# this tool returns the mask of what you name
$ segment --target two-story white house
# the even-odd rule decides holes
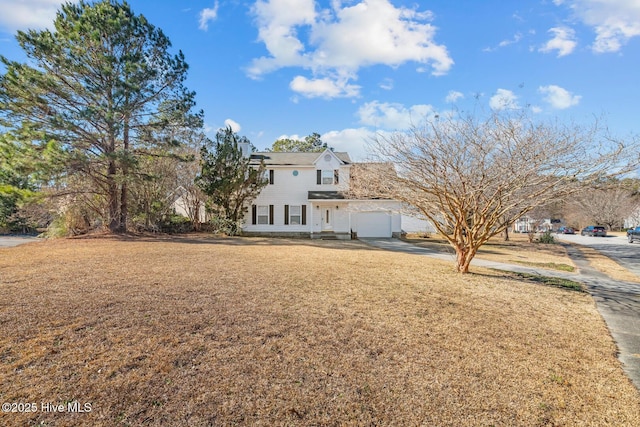
[[[392,200],[370,199],[350,199],[348,195],[349,183],[353,164],[347,153],[333,151],[328,149],[320,153],[294,152],[254,152],[249,154],[252,162],[257,165],[264,162],[269,183],[252,203],[244,220],[243,235],[298,236],[302,237],[350,239],[354,237],[389,237],[398,236],[401,232],[401,222],[400,203]]]

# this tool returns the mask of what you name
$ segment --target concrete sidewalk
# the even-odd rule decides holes
[[[0,248],[5,247],[11,247],[40,240],[37,237],[21,235],[0,235]]]
[[[640,284],[628,282],[615,281],[608,276],[591,268],[578,249],[570,245],[565,245],[569,255],[579,269],[578,273],[571,273],[502,263],[477,259],[472,260],[471,265],[513,272],[518,272],[550,277],[563,278],[583,283],[596,302],[597,309],[605,321],[618,347],[619,352],[618,356],[624,370],[636,387],[640,391]],[[372,246],[386,250],[431,257],[455,263],[455,256],[453,252],[449,253],[440,252],[432,249],[424,248],[396,239],[359,239]]]

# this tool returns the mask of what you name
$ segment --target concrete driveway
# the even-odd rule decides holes
[[[622,236],[593,237],[589,236],[582,236],[578,234],[574,235],[563,235],[561,234],[556,236],[560,241],[578,244],[590,247],[613,259],[629,270],[640,276],[640,242],[628,243],[626,237]]]
[[[0,248],[5,247],[11,247],[16,246],[27,243],[38,241],[38,238],[31,236],[0,236]]]
[[[539,268],[532,268],[476,259],[472,260],[472,265],[487,267],[507,271],[521,272],[553,277],[559,277],[583,283],[596,302],[596,307],[605,321],[612,336],[618,347],[619,353],[618,357],[624,370],[636,387],[640,390],[640,284],[616,281],[604,274],[592,269],[577,247],[570,245],[565,245],[569,255],[579,269],[578,273],[569,273]],[[432,257],[448,261],[455,262],[454,253],[444,253],[429,249],[419,247],[397,239],[359,239],[372,246],[387,250]]]

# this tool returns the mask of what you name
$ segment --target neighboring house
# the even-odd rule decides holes
[[[328,149],[321,153],[293,152],[258,152],[250,153],[251,161],[257,165],[264,162],[269,183],[252,203],[244,220],[243,235],[301,236],[315,238],[327,238],[350,239],[354,237],[387,237],[398,236],[401,232],[400,203],[392,200],[372,199],[353,199],[348,196],[350,178],[354,165],[346,152],[336,152]]]
[[[184,216],[191,219],[196,219],[196,214],[195,210],[197,205],[198,210],[197,217],[199,222],[202,223],[206,222],[207,216],[204,204],[201,200],[197,200],[195,196],[180,185],[174,192],[174,200],[172,204],[173,210],[175,214]]]
[[[558,227],[562,224],[561,220],[545,218],[547,219],[535,219],[528,216],[523,216],[515,221],[512,226],[513,232],[522,233],[552,231],[554,227]]]

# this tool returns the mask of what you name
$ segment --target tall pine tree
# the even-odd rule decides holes
[[[23,64],[0,57],[7,71],[0,78],[0,125],[21,136],[20,144],[40,146],[55,144],[63,154],[62,159],[66,176],[82,177],[87,186],[82,189],[101,197],[105,206],[105,222],[112,231],[125,231],[128,219],[128,185],[137,172],[139,158],[157,150],[166,152],[175,142],[161,136],[173,134],[167,128],[201,125],[201,113],[192,114],[195,94],[184,87],[188,67],[181,52],[176,55],[169,54],[171,43],[161,30],[149,23],[144,16],[134,14],[128,4],[112,0],[104,0],[91,4],[81,0],[78,4],[66,3],[57,14],[54,30],[18,32],[17,40],[29,59]]]

